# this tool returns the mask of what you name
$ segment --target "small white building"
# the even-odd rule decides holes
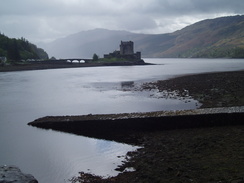
[[[6,57],[0,57],[0,63],[2,64],[6,63],[7,59]]]

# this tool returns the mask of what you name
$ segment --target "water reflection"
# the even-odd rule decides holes
[[[134,81],[123,81],[125,82],[121,82],[121,87],[123,88],[127,88],[130,87],[128,88],[134,87]]]
[[[134,81],[123,81],[125,82],[121,82],[121,89],[125,91],[126,90],[133,88],[135,85],[134,86]]]

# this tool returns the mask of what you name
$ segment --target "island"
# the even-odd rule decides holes
[[[120,48],[120,50],[116,50],[113,52],[108,54],[104,54],[104,58],[100,59],[97,59],[97,61],[102,62],[118,63],[122,64],[131,65],[142,65],[146,63],[141,59],[141,52],[138,52],[134,53],[134,42],[130,41],[125,41],[127,42],[121,41]],[[95,57],[94,55],[93,58]],[[96,61],[96,58],[95,59]]]

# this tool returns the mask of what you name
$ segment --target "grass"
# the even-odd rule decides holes
[[[106,63],[117,62],[126,61],[126,59],[122,58],[118,58],[112,57],[114,58],[101,58],[96,61],[92,61],[92,62],[97,63]]]

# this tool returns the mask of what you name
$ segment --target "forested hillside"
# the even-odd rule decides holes
[[[213,19],[204,20],[184,28],[171,34],[174,38],[169,42],[162,43],[162,45],[168,45],[168,49],[161,50],[161,53],[157,53],[156,55],[162,57],[193,57],[216,58],[224,57],[235,58],[244,58],[244,16],[232,16],[230,17],[224,17]]]
[[[17,61],[31,59],[48,59],[48,55],[43,49],[39,48],[37,48],[37,46],[27,41],[26,39],[22,38],[21,39],[9,38],[3,34],[0,33],[0,57],[6,57],[8,61]]]

